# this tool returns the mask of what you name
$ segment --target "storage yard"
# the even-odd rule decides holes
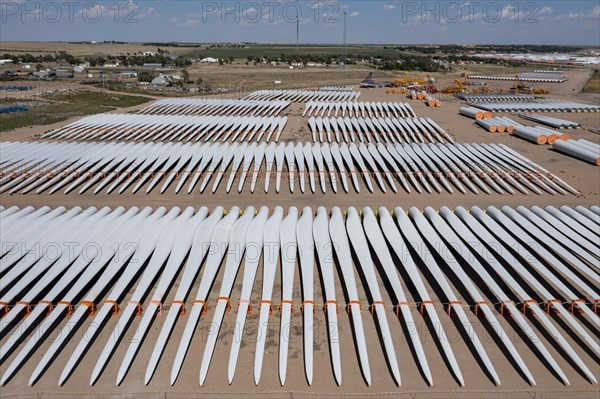
[[[558,75],[538,70],[519,76],[561,87],[544,98],[523,93],[442,95],[426,92],[422,99],[331,81],[318,88],[256,90],[243,97],[169,98],[49,125],[16,129],[0,135],[0,247],[0,397],[227,397],[318,397],[529,398],[596,397],[598,392],[600,284],[600,136],[589,129],[599,128],[598,95],[581,94],[588,71]]]

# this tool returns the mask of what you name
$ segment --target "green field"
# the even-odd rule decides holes
[[[600,93],[600,70],[595,70],[592,76],[582,91],[584,93]]]
[[[245,60],[248,56],[257,57],[277,57],[283,54],[292,56],[296,55],[296,47],[288,45],[251,45],[244,48],[230,48],[224,47],[220,48],[216,47],[200,50],[194,50],[181,54],[182,57],[189,58],[199,58],[210,57],[226,59],[233,56],[236,60]],[[391,56],[398,53],[398,51],[389,49],[384,49],[383,46],[347,46],[347,54],[351,55],[378,56]],[[328,55],[341,56],[343,52],[343,47],[327,45],[321,46],[305,46],[299,46],[299,55]]]
[[[72,117],[89,115],[112,111],[118,108],[124,108],[142,104],[150,100],[144,97],[112,94],[108,94],[100,92],[88,92],[83,92],[54,95],[44,100],[45,105],[31,107],[26,111],[0,115],[0,132],[4,132],[23,127],[38,125],[48,125],[66,120]],[[1,105],[14,105],[16,101],[5,101]]]

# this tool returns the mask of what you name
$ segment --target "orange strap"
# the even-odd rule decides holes
[[[29,302],[24,301],[20,301],[15,303],[17,304],[15,305],[21,305],[25,307],[25,316],[29,316],[31,312],[31,307]]]
[[[129,301],[128,304],[131,304],[136,305],[136,316],[140,316],[142,312],[142,308],[140,302],[136,301]]]
[[[545,310],[548,315],[550,315],[551,309],[551,307],[553,303],[557,303],[560,304],[561,302],[560,300],[556,299],[551,299],[546,302]]]
[[[174,300],[172,303],[172,305],[178,305],[180,306],[179,315],[185,315],[186,311],[186,309],[184,301],[178,300]]]
[[[204,300],[200,300],[196,299],[195,301],[194,299],[194,304],[200,304],[202,307],[201,315],[206,315],[207,311],[207,306],[205,301]]]
[[[528,299],[528,300],[523,301],[522,306],[522,311],[525,316],[527,311],[527,306],[530,304],[537,304],[537,301],[532,299]]]
[[[9,303],[7,302],[0,302],[0,306],[4,307],[2,309],[3,312],[2,317],[7,314],[10,310],[9,307]]]
[[[420,314],[423,315],[423,311],[425,307],[425,305],[434,305],[435,302],[432,300],[425,300],[423,301],[422,301],[419,307]]]
[[[382,301],[374,301],[370,306],[370,310],[372,314],[374,314],[374,310],[376,305],[381,305],[385,307],[385,303]]]
[[[220,301],[226,301],[226,312],[229,312],[231,310],[231,306],[229,297],[226,297],[222,296],[224,297],[219,297],[217,298],[217,302]]]
[[[89,314],[90,316],[94,316],[96,312],[96,308],[94,302],[92,301],[82,301],[80,305],[85,306],[89,308]]]
[[[293,301],[289,300],[282,300],[280,306],[279,304],[279,309],[281,313],[282,305],[287,304],[291,305],[291,314],[294,314],[295,310],[294,309],[294,305]]]
[[[38,302],[38,305],[46,305],[47,307],[47,314],[49,314],[52,312],[53,308],[53,306],[52,301],[45,301],[43,300]]]
[[[486,301],[479,301],[475,303],[474,308],[474,313],[477,317],[479,312],[479,307],[482,305],[488,305],[490,304]]]
[[[261,308],[263,304],[268,304],[269,306],[269,315],[272,315],[273,311],[273,305],[272,301],[268,300],[261,300]]]
[[[359,305],[359,310],[362,311],[362,304],[360,301],[356,300],[352,300],[351,302],[350,300],[346,306],[347,313],[350,314],[351,310],[351,306],[352,304],[356,304]]]
[[[409,302],[406,302],[402,301],[397,303],[394,308],[396,316],[399,316],[400,312],[400,307],[405,305],[406,306],[410,306]]]
[[[594,300],[594,301],[592,309],[594,313],[598,313],[598,309],[600,309],[600,299],[599,299]]]
[[[448,304],[447,308],[447,312],[450,317],[452,314],[452,308],[455,304],[456,305],[462,306],[462,302],[460,301],[450,301]]]
[[[158,316],[162,316],[162,312],[163,308],[162,302],[158,300],[151,300],[150,303],[156,305],[158,309],[157,310],[157,314]]]
[[[304,311],[305,305],[309,304],[313,305],[313,315],[316,314],[315,302],[312,300],[304,300],[302,304],[301,309],[301,310],[304,315]]]
[[[323,309],[326,314],[327,312],[327,305],[331,304],[335,304],[336,308],[336,313],[339,313],[339,305],[337,301],[335,300],[327,300],[323,306]]]
[[[571,313],[575,313],[574,312],[576,308],[576,304],[578,303],[585,304],[585,301],[582,299],[574,299],[576,300],[572,300],[570,305],[569,309]]]
[[[119,312],[119,308],[118,303],[114,300],[105,300],[104,303],[112,305],[113,310],[112,315],[112,316],[116,316]]]
[[[71,303],[72,302],[66,301],[60,301],[59,300],[58,305],[63,305],[67,306],[67,317],[71,316],[73,313],[73,307]]]
[[[239,305],[243,303],[248,305],[247,311],[247,315],[251,315],[252,313],[252,305],[250,301],[248,300],[240,300],[238,303],[238,307],[239,309]]]
[[[504,311],[507,305],[511,304],[514,305],[514,302],[510,300],[506,300],[508,301],[503,301],[500,305],[499,309],[500,313],[504,316]]]

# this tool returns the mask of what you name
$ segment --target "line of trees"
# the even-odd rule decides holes
[[[399,53],[395,55],[378,55],[348,54],[346,60],[346,65],[351,65],[364,62],[376,68],[386,70],[411,70],[429,72],[437,72],[447,70],[441,59],[436,59],[429,56],[419,56]],[[247,56],[247,62],[257,63],[265,61],[269,63],[274,62],[294,63],[299,62],[306,66],[310,62],[319,63],[326,65],[337,64],[343,62],[342,58],[338,55],[324,54],[300,54],[297,58],[295,54],[282,54],[279,56]]]
[[[154,55],[144,55],[141,53],[127,54],[116,56],[87,56],[83,58],[76,57],[64,51],[60,51],[53,54],[33,55],[28,53],[18,55],[6,53],[2,55],[2,59],[11,59],[16,63],[22,63],[37,64],[55,62],[62,63],[66,63],[70,65],[79,65],[86,62],[93,67],[101,66],[107,63],[113,63],[117,61],[124,66],[141,66],[146,63],[159,63],[165,65],[174,65],[178,67],[183,67],[193,64],[189,59],[181,58],[172,59],[171,57],[158,53]]]

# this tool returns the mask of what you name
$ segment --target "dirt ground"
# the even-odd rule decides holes
[[[428,286],[466,382],[466,387],[460,387],[451,374],[433,338],[433,327],[419,313],[415,305],[411,307],[433,376],[434,386],[428,387],[417,364],[402,318],[398,319],[389,305],[387,311],[403,383],[398,388],[391,377],[376,327],[376,320],[364,307],[363,317],[373,381],[370,387],[366,386],[359,367],[352,329],[347,315],[340,310],[339,322],[343,380],[341,387],[336,385],[333,375],[326,332],[326,318],[322,311],[316,311],[314,381],[312,387],[307,385],[304,373],[302,339],[302,317],[298,311],[293,315],[286,386],[280,387],[278,376],[279,315],[276,311],[271,318],[260,386],[255,386],[253,380],[254,341],[258,322],[258,313],[249,316],[246,336],[242,346],[235,379],[232,385],[227,385],[227,366],[243,273],[237,275],[232,297],[233,311],[226,314],[205,386],[198,388],[199,365],[223,275],[222,267],[209,297],[209,313],[201,319],[180,375],[174,387],[168,385],[170,370],[188,315],[180,316],[153,379],[148,386],[144,386],[143,379],[147,363],[161,328],[164,315],[156,317],[124,382],[118,388],[114,384],[119,366],[140,319],[136,318],[95,386],[88,386],[89,377],[99,355],[115,324],[115,318],[110,319],[66,384],[60,389],[56,384],[69,355],[78,343],[90,320],[80,327],[43,376],[32,388],[27,385],[30,375],[55,335],[50,336],[8,384],[0,389],[0,396],[6,398],[42,397],[47,398],[83,397],[98,398],[182,398],[209,397],[230,398],[247,397],[268,398],[353,397],[428,398],[599,398],[598,384],[590,384],[564,356],[562,350],[543,331],[532,316],[529,320],[571,382],[570,386],[563,385],[524,336],[516,332],[510,318],[497,316],[536,379],[537,385],[531,387],[517,370],[485,320],[467,312],[500,377],[502,385],[497,387],[482,369],[472,348],[461,335],[457,319],[446,314],[442,307],[444,297],[436,287]],[[334,194],[329,185],[327,193],[290,193],[285,187],[278,195],[272,190],[267,194],[260,190],[251,195],[247,186],[242,193],[226,193],[224,183],[215,194],[173,194],[174,182],[165,195],[160,195],[157,189],[147,196],[142,188],[137,194],[109,195],[78,194],[0,195],[2,206],[18,205],[113,206],[209,206],[236,206],[328,207],[420,207],[463,206],[598,205],[600,189],[599,168],[553,151],[547,146],[538,146],[509,135],[486,133],[467,118],[458,115],[459,101],[444,98],[442,108],[428,108],[421,102],[408,100],[418,116],[429,116],[462,143],[503,143],[553,172],[580,191],[580,196],[544,195],[453,194],[381,193],[369,194],[361,181],[361,194],[339,192]],[[577,94],[586,83],[589,70],[581,69],[569,74],[569,82],[555,86],[551,97],[600,104],[600,97],[595,94]],[[553,322],[598,378],[600,374],[600,361],[557,316],[553,316]],[[305,118],[300,117],[303,106],[296,104],[285,110],[290,118],[281,140],[308,141],[310,136]],[[584,129],[568,131],[573,138],[581,138],[600,143],[600,136],[586,129],[600,127],[600,114],[569,114],[558,117],[580,122]],[[2,141],[30,139],[53,127],[29,128],[2,134]],[[363,89],[361,100],[405,101],[403,95],[386,95],[384,89]],[[323,304],[323,293],[318,273],[315,273],[315,301]],[[254,285],[252,302],[259,302],[262,278],[260,270]],[[298,310],[301,300],[300,277],[296,274],[294,300]],[[466,295],[460,283],[448,274],[460,300]],[[403,285],[409,301],[418,302],[403,274]],[[273,294],[277,303],[281,294],[281,278],[278,273]],[[598,338],[598,330],[578,314],[586,330]],[[357,284],[362,303],[368,303],[363,281]],[[385,304],[393,304],[388,286],[382,286]],[[177,287],[177,281],[172,287],[165,302],[170,304]],[[13,353],[0,367],[1,374],[14,357]],[[336,288],[338,300],[345,297],[339,284]],[[122,303],[126,303],[135,287],[131,287]],[[190,292],[195,293],[199,285],[198,278]],[[256,188],[265,187],[261,179]]]

